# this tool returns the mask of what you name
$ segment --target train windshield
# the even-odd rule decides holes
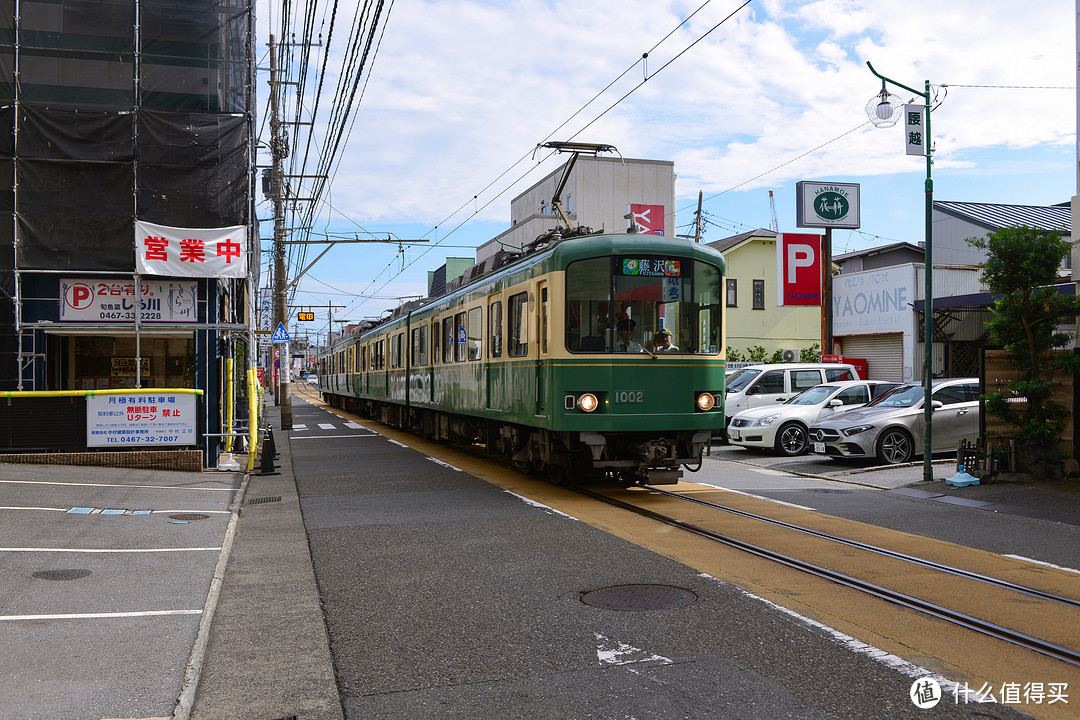
[[[587,259],[571,263],[566,269],[566,347],[572,352],[641,352],[689,354],[716,354],[720,352],[721,322],[721,275],[719,267],[683,257],[649,256],[617,256]]]

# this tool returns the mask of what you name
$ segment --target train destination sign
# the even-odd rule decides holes
[[[681,277],[681,259],[663,258],[620,258],[621,275],[628,276],[659,277]]]

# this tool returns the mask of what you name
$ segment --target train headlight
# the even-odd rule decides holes
[[[712,393],[704,392],[697,395],[696,404],[700,411],[706,412],[714,408],[717,400]]]
[[[599,406],[599,402],[596,396],[591,393],[584,393],[578,397],[577,402],[578,407],[582,412],[590,413],[596,410]]]

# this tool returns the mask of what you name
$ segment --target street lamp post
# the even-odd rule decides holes
[[[931,133],[931,90],[929,80],[925,81],[925,90],[921,92],[880,74],[867,62],[869,70],[882,81],[882,88],[877,97],[881,100],[872,110],[868,103],[867,111],[878,126],[893,125],[898,117],[898,106],[892,102],[886,87],[887,82],[924,98],[925,104],[925,125],[921,142],[925,151],[926,163],[925,194],[924,319],[924,370],[923,375],[924,393],[923,474],[923,479],[928,482],[933,480],[931,458],[933,409],[932,405],[933,313],[932,209],[933,205],[932,156]]]

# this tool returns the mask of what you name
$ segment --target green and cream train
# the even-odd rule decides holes
[[[682,240],[635,234],[588,234],[574,237],[544,236],[517,255],[499,254],[503,265],[488,272],[479,264],[462,279],[471,278],[443,296],[402,305],[383,323],[337,342],[320,360],[320,389],[330,405],[441,441],[482,445],[527,471],[543,473],[560,483],[584,473],[605,473],[624,485],[675,483],[685,467],[696,470],[713,433],[723,428],[724,355],[724,258],[710,247]]]

